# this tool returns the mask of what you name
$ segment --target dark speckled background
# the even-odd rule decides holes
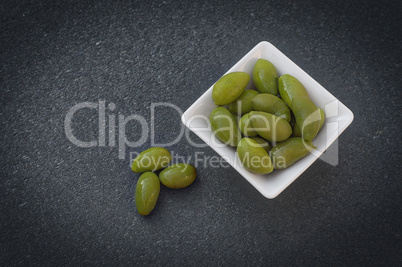
[[[401,112],[402,6],[400,1],[330,1],[194,1],[190,3],[163,1],[145,4],[138,1],[39,1],[1,1],[0,6],[0,153],[1,265],[117,265],[140,264],[175,265],[193,264],[212,265],[376,265],[381,264],[402,265],[401,224]],[[118,147],[80,148],[71,143],[64,133],[64,118],[71,107],[83,101],[115,103],[116,109],[106,114],[138,114],[150,121],[150,103],[169,102],[185,110],[215,81],[262,39],[271,42],[351,109],[355,116],[354,122],[339,138],[339,166],[331,166],[320,159],[274,200],[265,199],[232,168],[198,168],[198,180],[187,189],[175,191],[162,188],[158,204],[151,216],[143,218],[135,211],[134,192],[138,175],[130,171],[128,153],[150,147],[150,138],[138,149],[128,148],[125,160],[118,159]],[[97,139],[98,119],[96,110],[86,109],[77,113],[73,120],[74,134],[83,141]],[[181,124],[180,117],[173,111],[166,110],[156,115],[156,141],[174,140]],[[218,155],[210,148],[196,149],[184,139],[168,148],[181,156],[189,156],[198,151],[210,156]],[[139,123],[129,122],[127,126],[127,138],[133,141],[140,135]],[[194,141],[202,142],[192,134]]]

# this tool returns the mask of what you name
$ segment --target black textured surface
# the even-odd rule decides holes
[[[1,105],[0,114],[1,236],[0,264],[4,265],[109,264],[160,264],[323,265],[382,264],[401,265],[401,120],[401,1],[334,1],[235,1],[216,3],[212,1],[142,3],[126,1],[63,1],[60,5],[50,1],[12,1],[0,3],[0,74]],[[157,207],[149,217],[143,218],[135,211],[134,190],[139,175],[132,173],[129,167],[128,148],[125,160],[118,159],[118,147],[79,148],[70,142],[64,133],[64,118],[71,107],[83,101],[115,103],[116,109],[106,114],[138,114],[150,121],[150,104],[154,102],[170,102],[185,110],[214,82],[247,52],[263,39],[271,42],[351,109],[355,116],[354,122],[339,138],[339,165],[335,167],[319,160],[274,200],[265,199],[232,168],[198,168],[198,180],[187,189],[178,191],[162,189]],[[87,109],[77,113],[72,123],[77,138],[88,141],[97,138],[98,116],[93,110]],[[156,141],[173,140],[181,123],[178,115],[171,111],[156,117]],[[191,156],[198,150],[209,156],[217,156],[210,148],[196,149],[184,139],[169,148],[182,156]],[[127,127],[128,139],[135,141],[140,133],[139,124],[129,123]],[[148,140],[137,151],[151,146]]]

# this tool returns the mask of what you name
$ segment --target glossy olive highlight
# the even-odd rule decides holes
[[[289,122],[290,122],[291,118],[291,113],[287,105],[278,97],[274,95],[270,94],[259,94],[252,99],[252,108],[256,111],[261,111],[273,114],[284,119]]]
[[[211,128],[213,132],[217,138],[219,140],[225,144],[232,146],[236,146],[241,138],[241,134],[238,128],[237,122],[235,118],[226,108],[222,107],[216,107],[211,113],[209,117],[210,125],[211,123]]]
[[[167,166],[172,159],[170,152],[166,149],[161,147],[154,147],[146,150],[140,153],[134,160],[132,164],[132,171],[138,173],[149,171],[154,171],[159,170]]]
[[[242,93],[246,87],[250,80],[249,74],[244,72],[234,72],[226,74],[222,77],[214,84],[212,94],[212,98],[216,106],[217,105],[227,105],[236,100]]]
[[[160,183],[159,179],[157,175],[151,172],[144,172],[140,177],[137,182],[135,196],[135,202],[137,210],[141,215],[149,215],[154,208],[157,202],[159,196],[160,190]]]
[[[273,171],[273,167],[270,156],[266,150],[259,144],[255,140],[248,138],[243,138],[239,143],[237,149],[237,154],[241,163],[245,168],[251,172],[259,174],[267,174]]]
[[[312,151],[313,147],[313,143],[310,141],[306,141],[299,137],[293,137],[277,144],[271,149],[270,154],[273,163],[274,169],[283,169],[287,168],[292,165],[299,160],[307,155]]]
[[[184,188],[188,186],[193,183],[196,178],[197,174],[196,168],[189,164],[182,163],[178,163],[170,166],[160,172],[159,177],[160,180],[163,185],[169,188],[175,189]]]
[[[275,67],[270,61],[263,59],[258,59],[254,67],[253,72],[253,80],[256,87],[259,92],[263,93],[267,93],[275,95],[278,93],[278,76],[277,71]]]

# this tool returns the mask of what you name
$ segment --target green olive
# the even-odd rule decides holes
[[[237,147],[237,152],[239,159],[241,163],[245,168],[251,172],[259,174],[267,174],[273,171],[273,167],[270,156],[266,150],[259,144],[255,140],[248,138],[242,138]]]
[[[258,92],[254,90],[245,90],[236,100],[228,105],[228,110],[234,114],[242,116],[243,115],[253,110],[251,101],[257,94],[258,96]]]
[[[279,117],[269,113],[257,111],[251,111],[250,116],[251,124],[255,131],[262,137],[270,141],[282,141],[288,138],[292,133],[292,128],[289,123],[285,120]]]
[[[222,77],[214,84],[212,94],[212,98],[216,106],[217,105],[227,105],[236,100],[242,93],[250,81],[250,77],[248,73],[242,72],[232,72],[227,74]]]
[[[149,171],[154,171],[159,170],[167,166],[172,159],[170,152],[166,149],[161,147],[154,147],[146,150],[140,153],[134,160],[132,164],[132,171],[138,173]]]
[[[160,190],[160,182],[157,175],[152,172],[144,172],[140,177],[137,182],[135,196],[135,203],[139,214],[144,215],[148,215],[154,208],[157,202]]]
[[[211,123],[211,128],[213,132],[220,141],[231,146],[236,146],[241,138],[241,133],[239,129],[235,118],[226,108],[222,107],[216,107],[211,113],[209,117],[210,125]]]
[[[300,128],[296,122],[292,128],[293,133],[291,134],[295,137],[301,137],[302,135],[301,129]]]
[[[256,96],[252,99],[252,108],[256,111],[261,111],[273,114],[286,120],[290,122],[291,118],[291,114],[289,109],[287,105],[278,97],[274,95],[270,94],[267,94],[263,93],[265,94],[260,94]]]
[[[182,163],[178,163],[170,166],[160,172],[159,177],[160,180],[163,185],[169,188],[176,189],[180,188],[184,188],[188,186],[193,183],[196,178],[197,174],[195,167],[189,164]]]
[[[271,150],[270,154],[273,163],[274,169],[283,169],[288,167],[292,165],[297,161],[309,154],[314,147],[312,142],[304,140],[299,137],[293,137],[286,140],[275,145]]]
[[[312,141],[318,133],[320,125],[321,118],[320,111],[312,101],[307,97],[297,96],[292,99],[292,110],[295,116],[296,123],[300,128],[302,136],[305,140]]]
[[[270,143],[266,140],[260,137],[256,137],[258,136],[254,137],[249,137],[258,143],[260,145],[269,153],[272,147]]]
[[[240,130],[243,134],[244,135],[250,137],[256,136],[258,135],[256,131],[252,128],[249,116],[250,114],[251,113],[246,113],[248,114],[243,115],[239,121],[239,126]]]
[[[309,97],[307,91],[303,85],[299,80],[292,76],[288,74],[285,74],[280,77],[278,81],[278,86],[280,95],[283,101],[288,105],[291,110],[292,108],[292,99],[297,96],[302,96]]]
[[[318,107],[320,114],[320,118],[319,131],[321,130],[325,121],[325,113],[323,109],[319,108]],[[297,137],[301,137],[302,135],[301,129],[300,128],[296,122],[293,127],[293,136]]]
[[[253,80],[256,87],[259,92],[263,93],[267,93],[275,95],[278,93],[278,76],[277,71],[275,67],[272,63],[267,60],[263,59],[258,59],[254,67],[253,72]]]

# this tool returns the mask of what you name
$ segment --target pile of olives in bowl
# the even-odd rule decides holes
[[[285,169],[310,153],[314,148],[313,141],[324,124],[325,112],[311,100],[305,87],[299,80],[288,74],[278,77],[276,68],[270,61],[260,58],[253,67],[252,78],[247,72],[230,72],[223,76],[214,84],[212,92],[212,99],[217,107],[213,109],[209,116],[212,131],[216,138],[225,144],[236,148],[237,155],[241,163],[248,171],[258,174],[269,174],[275,169]],[[257,90],[246,88],[251,78]]]

